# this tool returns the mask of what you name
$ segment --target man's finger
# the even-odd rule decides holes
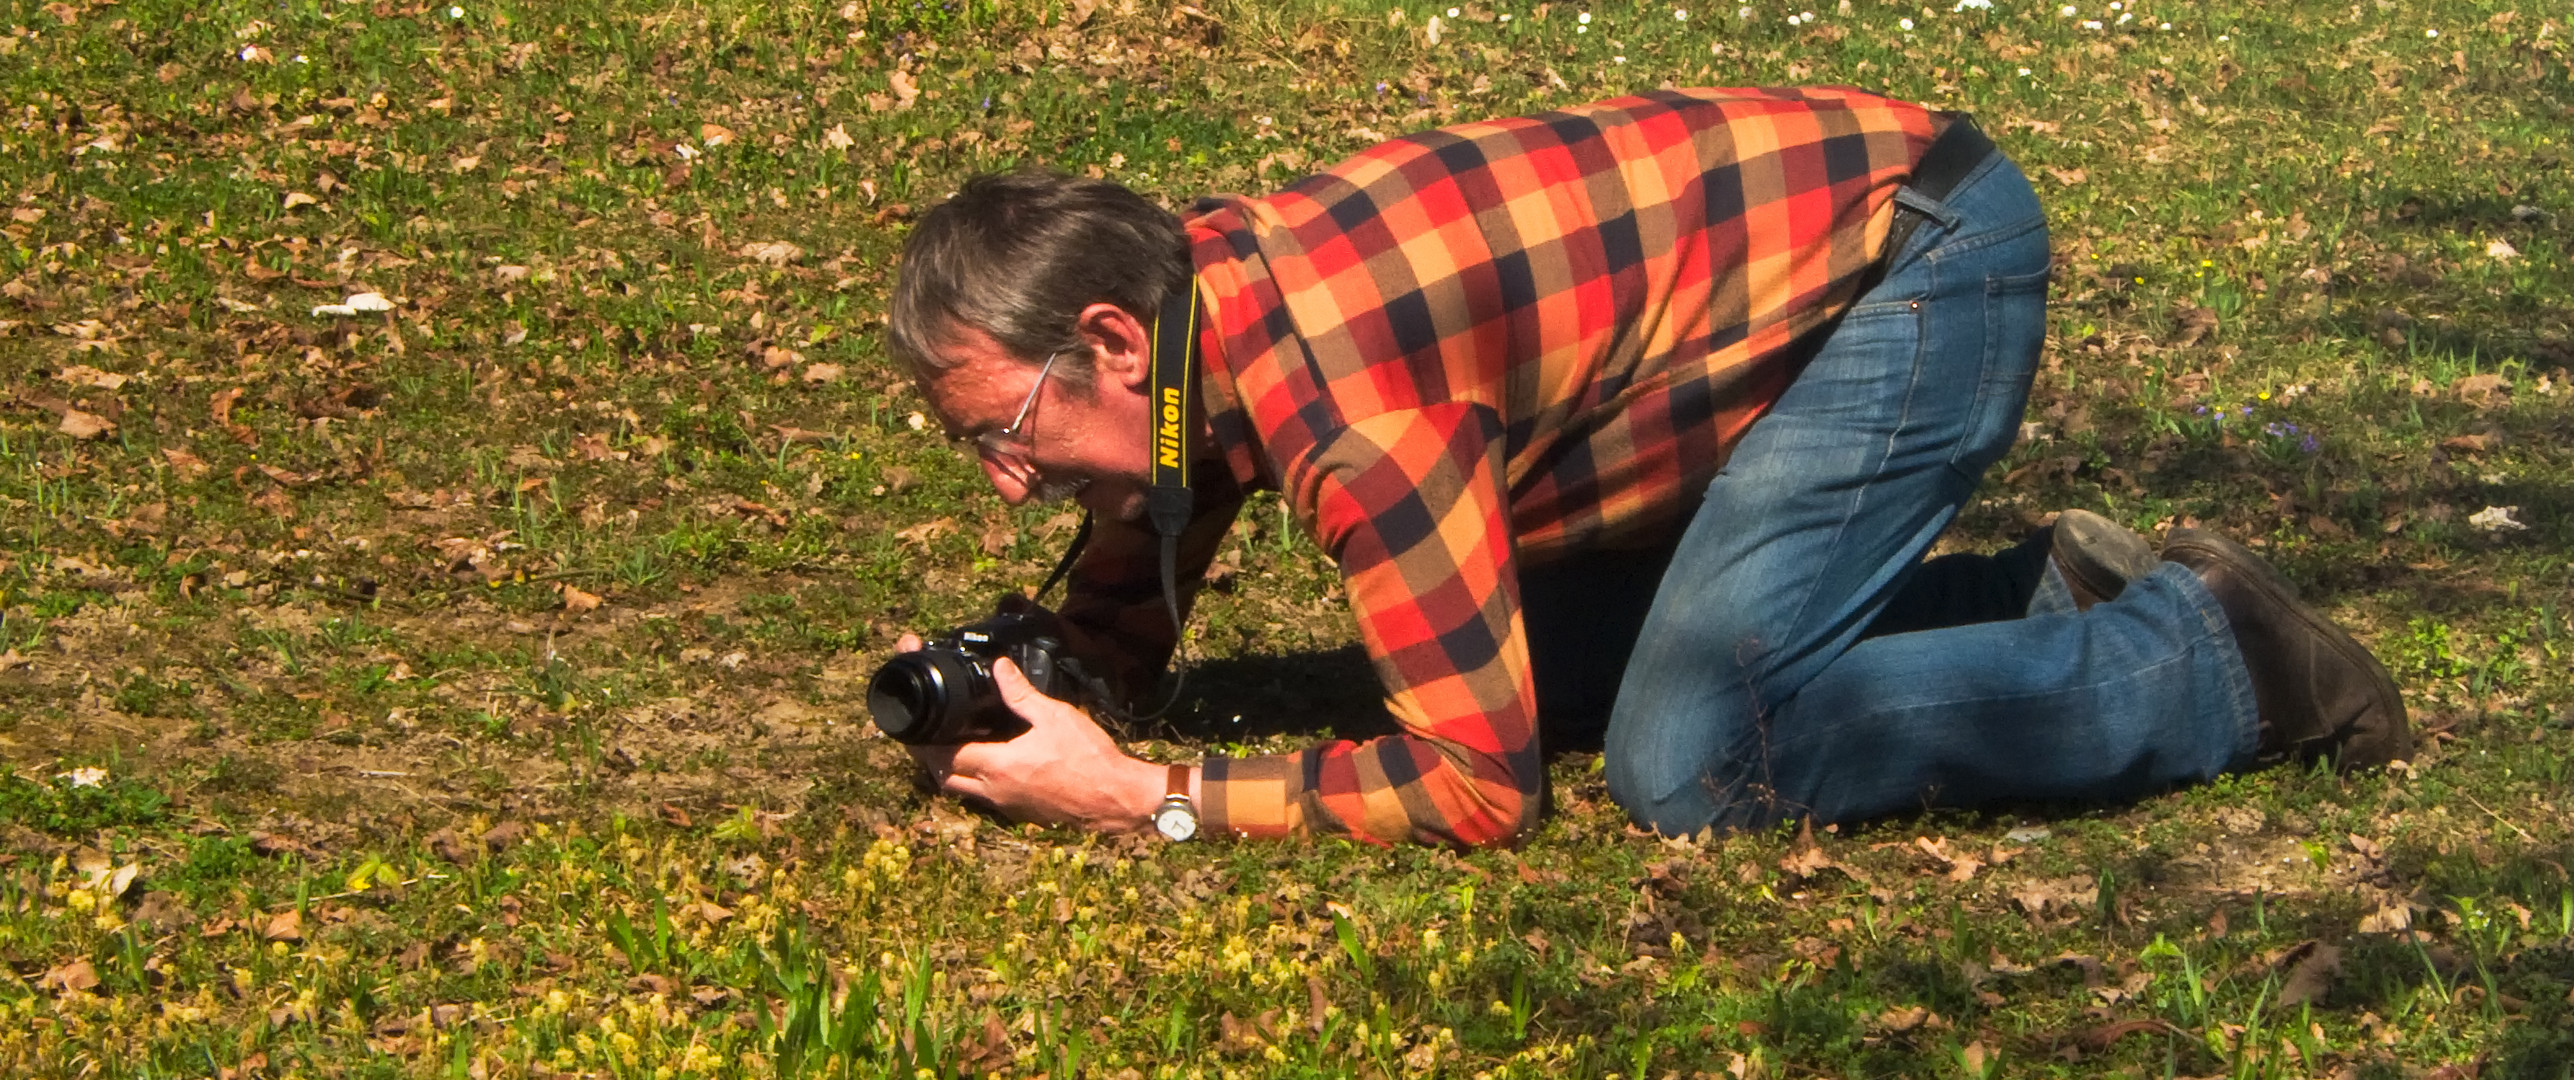
[[[904,653],[918,651],[922,648],[922,640],[915,634],[907,632],[899,636],[895,651]]]
[[[944,793],[958,798],[991,801],[987,784],[982,778],[960,774],[950,774],[941,781],[940,788]]]

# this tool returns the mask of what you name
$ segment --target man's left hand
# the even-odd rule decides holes
[[[909,748],[945,793],[986,803],[1013,820],[1051,824],[1073,824],[1104,833],[1145,829],[1163,796],[1166,768],[1125,755],[1102,727],[1078,707],[1038,692],[1011,659],[995,659],[991,668],[1003,702],[1031,728],[1010,741]]]

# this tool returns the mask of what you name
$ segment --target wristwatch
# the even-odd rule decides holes
[[[1194,803],[1188,792],[1191,767],[1182,763],[1169,766],[1167,794],[1154,813],[1152,820],[1157,831],[1168,840],[1176,842],[1190,840],[1198,834],[1199,820]]]

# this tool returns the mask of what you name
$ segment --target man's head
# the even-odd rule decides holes
[[[1111,302],[1148,323],[1167,292],[1188,281],[1185,240],[1177,217],[1116,183],[1037,172],[981,175],[968,180],[954,196],[922,216],[906,243],[888,314],[889,349],[927,381],[955,365],[945,349],[958,326],[975,328],[1032,367],[1057,351],[1078,352],[1086,348],[1076,324],[1081,311],[1094,303]],[[1088,364],[1077,363],[1055,375],[1076,385],[1089,383]]]
[[[988,479],[1011,502],[1078,491],[1093,510],[1125,517],[1140,506],[1150,411],[1142,389],[1149,380],[1151,319],[1169,290],[1188,286],[1184,237],[1174,216],[1114,183],[1024,172],[973,178],[954,197],[924,215],[907,242],[888,318],[888,349],[911,367],[933,409],[952,436],[974,440]]]

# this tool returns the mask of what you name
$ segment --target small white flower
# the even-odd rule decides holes
[[[1750,6],[1746,5],[1738,8],[1737,15],[1738,19],[1749,21],[1754,17],[1754,11]]]
[[[246,61],[251,61],[256,59],[258,51],[256,46],[244,46],[238,55],[241,60]]]
[[[1689,15],[1686,9],[1674,9],[1673,16],[1675,20],[1684,22],[1688,20]]]
[[[2021,67],[2017,69],[2017,74],[2022,77],[2027,77],[2032,74],[2032,70],[2027,67]]]
[[[1460,17],[1461,13],[1461,9],[1456,7],[1452,7],[1446,10],[1446,16],[1451,19]]]
[[[1813,12],[1807,11],[1801,13],[1801,17],[1804,22],[1809,24],[1817,20],[1818,16]]]
[[[2230,41],[2230,34],[2220,34],[2216,40],[2218,42],[2222,43]]]
[[[2130,22],[2135,18],[2132,12],[2121,14],[2117,21],[2117,25],[2124,25]]]
[[[1498,21],[1502,23],[1507,23],[1512,21],[1512,15],[1508,13],[1503,13],[1498,16]]]
[[[1577,24],[1587,25],[1592,21],[1592,17],[1591,13],[1584,11],[1577,15]]]
[[[110,775],[104,768],[85,766],[57,775],[57,778],[67,780],[70,787],[101,787]]]
[[[1915,27],[1914,21],[1908,17],[1899,19],[1898,24],[1900,30],[1908,32],[1912,31]]]
[[[1624,55],[1613,56],[1613,62],[1619,64],[1624,64],[1627,59]]]
[[[1576,30],[1577,34],[1586,34],[1588,30],[1588,25],[1577,25]]]
[[[461,19],[464,15],[464,9],[460,6],[452,6],[448,8],[448,14],[451,19]]]
[[[2068,4],[2063,6],[2059,10],[2060,16],[2069,18],[2078,14],[2078,8],[2074,5]]]
[[[2437,29],[2426,29],[2425,34],[2427,39],[2436,39],[2441,35]]]
[[[298,54],[293,57],[293,62],[301,64],[309,64],[308,58],[303,54]]]
[[[1953,13],[1962,12],[1968,10],[1989,10],[1993,8],[1992,0],[1959,0],[1952,9]]]
[[[2108,10],[2114,12],[2122,10],[2124,6],[2122,0],[2114,0],[2108,6]]]
[[[2158,30],[2167,32],[2173,29],[2172,23],[2167,22],[2159,24]]]
[[[2103,23],[2098,20],[2083,20],[2080,24],[2082,29],[2097,31],[2103,29]]]

